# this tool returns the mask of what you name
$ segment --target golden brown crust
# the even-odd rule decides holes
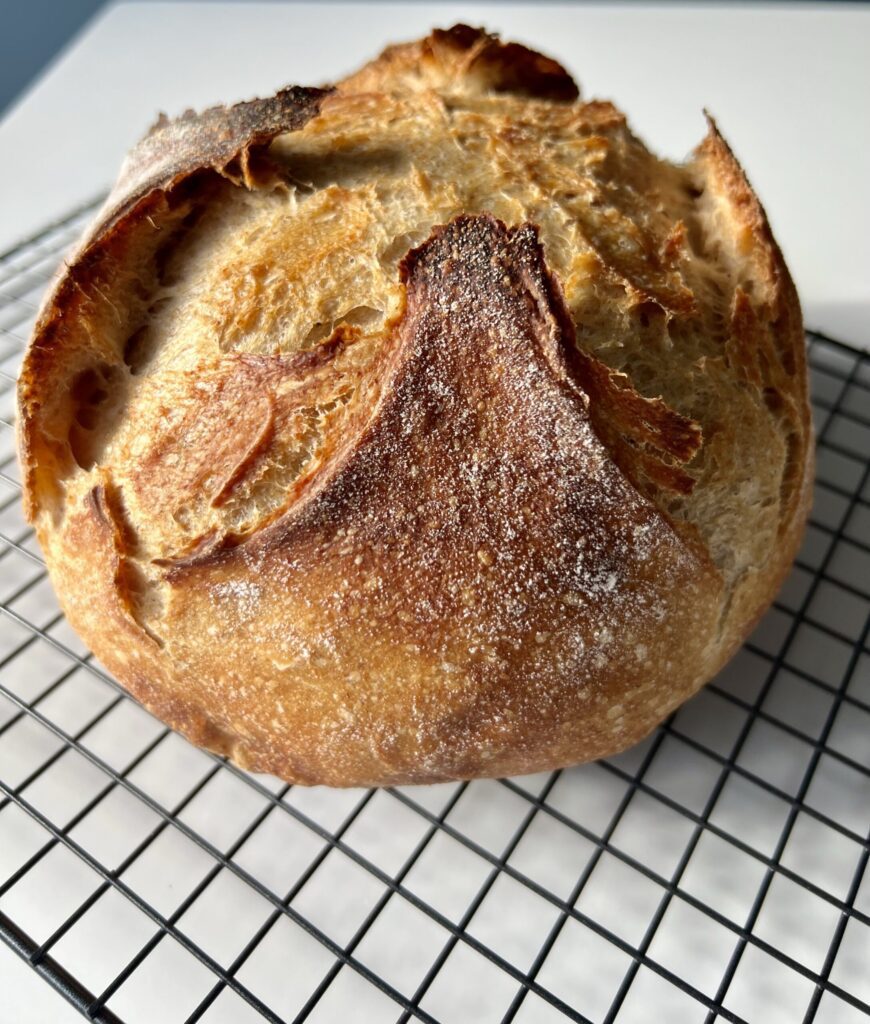
[[[294,87],[280,90],[274,97],[241,103],[229,108],[215,107],[198,114],[189,110],[172,121],[162,116],[126,158],[119,179],[96,218],[44,300],[34,330],[25,365],[19,379],[17,432],[21,463],[28,475],[24,491],[25,511],[30,518],[36,514],[39,486],[31,429],[40,401],[38,393],[41,380],[52,373],[52,353],[64,342],[57,337],[63,318],[81,315],[90,289],[99,287],[100,271],[117,258],[127,238],[143,220],[166,209],[166,195],[178,191],[191,178],[208,171],[232,176],[232,165],[238,163],[243,183],[251,184],[252,162],[264,159],[263,148],[278,134],[297,130],[316,114],[328,90]],[[56,463],[50,458],[43,477],[50,491]]]
[[[709,133],[697,151],[698,158],[712,168],[720,186],[727,194],[735,215],[752,240],[740,239],[740,245],[751,251],[759,273],[766,278],[770,293],[765,314],[774,328],[771,335],[783,369],[793,379],[798,394],[807,399],[808,382],[801,310],[796,290],[761,203],[753,191],[742,168],[719,131],[714,119],[707,115]]]
[[[716,671],[770,601],[794,554],[807,511],[812,453],[799,305],[763,212],[715,125],[688,168],[666,166],[647,153],[610,103],[576,104],[577,88],[557,63],[464,25],[388,51],[331,93],[286,89],[274,99],[159,124],[134,153],[111,200],[45,307],[26,358],[19,390],[21,459],[28,507],[68,618],[111,671],[152,711],[191,738],[250,767],[302,783],[381,784],[528,772],[612,753],[637,740]]]
[[[462,24],[458,24],[447,30],[435,29],[429,37],[410,43],[390,46],[377,58],[338,84],[341,92],[385,92],[435,88],[448,92],[504,93],[555,101],[573,101],[579,98],[578,87],[568,72],[554,60],[516,43],[504,43],[494,34]]]
[[[637,488],[643,491],[647,481],[659,490],[690,493],[694,485],[694,478],[680,468],[697,454],[703,442],[703,434],[700,424],[670,408],[661,398],[645,398],[634,389],[626,375],[614,371],[590,354],[574,347],[570,357],[578,382],[591,399],[590,412],[595,430],[607,446],[614,460]]]
[[[777,539],[763,572],[753,566],[732,594],[722,626],[723,639],[721,665],[727,661],[750,633],[781,587],[799,546],[811,506],[814,471],[814,449],[802,315],[798,295],[763,208],[712,117],[707,114],[708,134],[696,152],[696,162],[703,171],[709,189],[722,197],[735,224],[736,250],[749,266],[742,271],[748,285],[736,284],[725,354],[740,378],[755,389],[777,422],[786,446],[785,463],[779,488],[780,500]],[[746,288],[756,293],[751,301]]]

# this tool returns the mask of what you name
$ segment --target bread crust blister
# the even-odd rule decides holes
[[[115,190],[42,308],[19,382],[19,445],[26,504],[69,621],[134,696],[193,741],[292,782],[374,785],[533,772],[610,754],[638,740],[723,666],[771,600],[795,554],[808,511],[812,453],[800,308],[763,210],[715,125],[687,165],[668,165],[649,154],[610,103],[582,103],[572,78],[553,60],[464,25],[394,48],[332,89],[284,89],[273,98],[159,122],[128,159]]]

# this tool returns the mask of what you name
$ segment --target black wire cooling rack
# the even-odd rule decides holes
[[[21,517],[13,432],[15,375],[46,280],[94,210],[92,203],[0,259],[0,937],[86,1017],[103,1022],[399,1021],[486,1022],[713,1022],[857,1024],[870,1014],[870,874],[867,870],[870,815],[870,358],[816,333],[808,336],[819,447],[816,501],[805,544],[779,599],[730,667],[643,743],[623,755],[596,764],[523,778],[376,791],[306,789],[251,775],[186,743],[125,696],[68,629],[55,602],[34,537]]]

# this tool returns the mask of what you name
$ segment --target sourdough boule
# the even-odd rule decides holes
[[[272,98],[160,121],[130,155],[112,194],[43,306],[19,379],[19,445],[26,504],[67,618],[110,671],[150,710],[195,742],[291,782],[348,785],[404,783],[532,772],[611,754],[637,741],[719,670],[770,603],[796,552],[809,506],[812,448],[803,334],[797,296],[760,204],[714,123],[689,161],[678,166],[651,155],[610,102],[581,102],[574,82],[555,61],[466,26],[395,48],[332,89],[284,89]]]

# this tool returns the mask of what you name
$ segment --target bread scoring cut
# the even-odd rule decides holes
[[[575,84],[554,61],[459,25],[386,54],[332,90],[286,90],[272,99],[159,124],[132,155],[104,211],[43,310],[21,375],[20,440],[28,506],[70,620],[135,695],[194,739],[294,781],[345,784],[415,781],[531,770],[607,754],[634,741],[717,670],[768,603],[793,557],[806,514],[811,456],[800,306],[763,212],[715,125],[685,166],[649,154],[611,103],[579,101]]]

